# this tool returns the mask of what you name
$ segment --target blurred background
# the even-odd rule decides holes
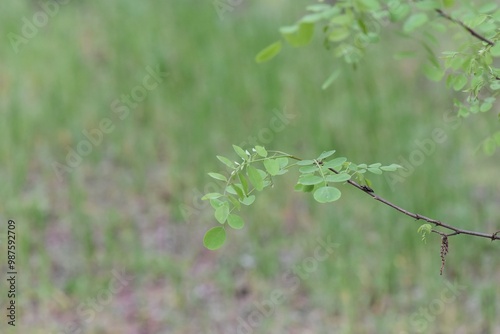
[[[275,60],[258,66],[254,61],[255,53],[279,38],[278,27],[293,23],[313,1],[234,1],[227,7],[214,6],[223,1],[121,1],[8,2],[0,13],[4,42],[0,52],[0,160],[1,254],[6,254],[7,219],[16,220],[18,273],[17,326],[12,330],[3,314],[0,332],[39,333],[492,333],[500,333],[500,262],[498,245],[486,239],[458,236],[450,239],[450,251],[441,277],[440,236],[430,235],[424,244],[416,230],[421,225],[345,185],[342,199],[330,205],[319,205],[309,195],[292,191],[297,175],[292,172],[276,180],[276,186],[258,196],[255,204],[241,212],[246,222],[245,229],[230,231],[224,248],[208,252],[201,243],[205,231],[216,224],[208,204],[199,198],[215,188],[207,172],[224,170],[214,155],[235,157],[230,144],[259,145],[308,158],[332,149],[354,162],[404,163],[413,159],[411,173],[397,180],[372,176],[373,188],[380,195],[409,210],[467,229],[489,232],[500,230],[498,154],[488,158],[476,148],[496,129],[497,109],[461,120],[454,116],[453,97],[464,98],[421,75],[426,53],[418,45],[387,28],[380,43],[369,47],[367,56],[355,70],[322,48],[319,30],[311,46],[300,49],[286,48]],[[325,91],[320,88],[325,79],[338,68],[341,76]],[[402,51],[416,51],[414,59],[395,59],[392,55]],[[446,133],[446,139],[438,144],[432,138],[436,128]],[[8,304],[2,281],[1,310]],[[2,273],[6,273],[6,256],[2,256]],[[336,246],[323,248],[326,241]]]

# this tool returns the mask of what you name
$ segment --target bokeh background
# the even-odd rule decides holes
[[[294,22],[312,1],[233,1],[232,10],[219,15],[212,1],[71,1],[59,2],[44,24],[42,13],[48,10],[36,1],[8,2],[0,12],[0,24],[4,42],[0,52],[0,177],[0,213],[2,221],[0,245],[4,255],[8,218],[17,223],[18,271],[18,324],[13,330],[2,315],[1,333],[413,333],[500,333],[500,263],[498,244],[482,238],[452,237],[444,274],[440,276],[440,238],[432,234],[423,244],[415,222],[348,186],[343,186],[343,197],[336,203],[321,206],[305,194],[293,192],[295,173],[277,179],[275,187],[259,195],[255,204],[241,212],[247,223],[243,230],[231,230],[224,248],[212,253],[201,245],[204,232],[216,224],[209,206],[199,198],[214,187],[206,172],[223,170],[215,155],[235,157],[230,144],[255,143],[308,158],[332,149],[356,162],[404,163],[440,127],[447,135],[402,182],[392,185],[383,177],[372,177],[376,193],[408,209],[468,229],[493,232],[500,229],[498,154],[488,158],[476,148],[495,130],[497,109],[464,119],[454,118],[452,99],[465,97],[447,90],[444,83],[429,82],[421,73],[426,53],[416,41],[399,37],[396,28],[384,30],[381,43],[371,46],[363,62],[354,70],[322,48],[318,30],[312,45],[302,49],[286,48],[275,60],[258,66],[254,61],[255,53],[279,38],[278,27]],[[86,139],[83,132],[98,129],[102,120],[108,118],[112,128],[70,171],[55,172],[55,163],[65,164],[67,155]],[[150,68],[169,73],[126,115],[110,105],[141,85]],[[337,245],[325,261],[312,261],[320,239],[333,241]],[[21,44],[11,41],[36,16],[40,21]],[[331,72],[340,68],[340,77],[325,91],[320,87]],[[416,51],[414,58],[398,60],[392,56],[401,51]],[[289,116],[277,129],[271,125],[277,114]],[[2,278],[1,310],[6,310],[6,284]],[[310,271],[301,277],[292,273],[297,265]],[[2,256],[2,272],[6,272],[6,256]]]

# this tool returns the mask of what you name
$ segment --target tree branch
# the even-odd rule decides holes
[[[461,229],[434,219],[419,214],[413,213],[398,206],[381,197],[374,193],[372,189],[368,187],[360,185],[354,181],[348,180],[347,182],[354,187],[362,191],[370,196],[374,199],[404,214],[417,220],[422,220],[440,227],[453,231],[447,234],[434,230],[432,232],[439,234],[443,237],[449,237],[461,234],[474,236],[479,237],[487,238],[492,240],[500,240],[500,231],[492,233],[486,233],[467,230]],[[340,173],[334,169],[330,168],[328,169],[336,174]]]
[[[436,12],[442,17],[450,21],[459,25],[469,32],[471,35],[480,40],[486,43],[491,46],[495,46],[495,43],[481,35],[466,25],[461,21],[457,19],[452,18],[452,17],[445,13],[440,9],[435,9]]]

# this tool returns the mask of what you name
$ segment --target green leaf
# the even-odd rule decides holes
[[[268,154],[265,148],[261,146],[255,146],[255,150],[258,155],[265,158],[266,156],[267,158],[267,154]]]
[[[482,112],[486,112],[490,110],[492,108],[493,104],[491,103],[483,103],[480,108],[481,113]]]
[[[223,175],[218,173],[208,173],[209,176],[217,180],[218,180],[222,181],[227,182],[227,178]]]
[[[276,56],[281,51],[282,47],[282,41],[278,41],[270,45],[261,51],[256,55],[255,60],[257,63],[261,63],[266,62],[270,60]]]
[[[280,170],[280,166],[278,161],[275,159],[268,159],[263,161],[264,167],[265,167],[269,174],[273,176],[278,174]]]
[[[371,188],[373,187],[372,182],[368,179],[365,178],[364,181],[367,186]]]
[[[339,157],[334,159],[323,163],[323,167],[326,168],[330,168],[335,169],[342,166],[347,160],[345,157]]]
[[[425,75],[426,75],[429,80],[436,81],[436,82],[441,80],[444,75],[444,71],[441,69],[431,64],[427,63],[424,66],[423,70]]]
[[[408,16],[411,11],[411,7],[407,4],[403,3],[396,3],[395,5],[391,6],[389,10],[391,18],[391,20],[395,22],[400,21],[406,17]]]
[[[214,250],[220,248],[224,243],[226,239],[226,233],[224,228],[220,226],[219,227],[215,227],[207,231],[204,237],[203,242],[203,243],[206,248],[210,250]]]
[[[243,219],[239,216],[234,214],[230,214],[227,219],[229,226],[235,229],[242,229],[244,225],[244,223]]]
[[[212,198],[211,200],[210,198],[210,203],[213,209],[216,209],[224,204],[225,202],[222,201],[216,198]]]
[[[218,193],[209,193],[205,194],[202,198],[202,200],[206,200],[215,199],[223,196],[222,194]]]
[[[432,231],[432,225],[430,224],[423,224],[418,228],[417,232],[421,234],[424,233],[430,234]]]
[[[404,32],[409,33],[411,32],[417,28],[423,25],[428,21],[428,15],[422,12],[420,12],[410,16],[404,24],[403,28]]]
[[[317,13],[305,15],[305,16],[301,18],[299,22],[302,24],[304,23],[309,24],[313,24],[320,21],[325,18],[325,14],[324,12],[322,13]]]
[[[335,27],[332,32],[328,35],[328,39],[331,41],[336,42],[343,40],[346,38],[350,35],[350,31],[348,28],[342,27]]]
[[[229,203],[225,202],[223,204],[216,209],[214,215],[216,219],[220,224],[224,224],[229,214]]]
[[[314,185],[302,185],[303,188],[302,189],[303,192],[312,192],[314,189]]]
[[[318,188],[314,193],[314,198],[317,202],[322,203],[332,202],[337,200],[341,197],[341,193],[339,189],[338,189],[334,187],[326,186],[324,187]]]
[[[329,21],[333,24],[335,24],[341,26],[350,26],[354,20],[354,18],[352,14],[342,14],[334,17]]]
[[[309,166],[304,166],[300,168],[299,167],[299,172],[303,174],[306,174],[313,173],[319,170],[319,167],[316,165],[311,165]]]
[[[330,150],[332,151],[326,151],[321,154],[316,160],[323,160],[334,154],[336,151],[334,150]]]
[[[463,75],[465,74],[459,74],[453,81],[453,88],[455,91],[459,91],[460,90],[467,84],[468,80],[467,76]]]
[[[298,181],[300,184],[307,185],[313,185],[318,184],[324,181],[322,177],[316,175],[308,174],[306,175],[302,175],[301,178],[300,176]]]
[[[248,206],[252,204],[255,200],[255,196],[253,195],[251,195],[247,197],[242,200],[240,200],[241,203]]]
[[[372,173],[377,174],[382,174],[382,172],[380,168],[374,168],[368,167],[367,170]]]
[[[321,88],[324,90],[328,88],[340,75],[341,74],[341,70],[339,69],[337,69],[326,79]]]
[[[315,24],[313,23],[308,23],[304,22],[294,26],[288,27],[284,27],[280,29],[280,31],[286,40],[291,46],[295,47],[299,47],[307,45],[311,40],[313,36]],[[318,16],[321,18],[321,15]]]
[[[334,174],[326,176],[326,181],[331,182],[344,182],[351,179],[351,175],[347,173],[342,173],[340,174]]]
[[[249,156],[242,148],[236,145],[233,145],[233,147],[234,151],[238,154],[236,155],[240,156],[244,161],[248,160]]]
[[[281,157],[276,159],[278,162],[280,169],[282,169],[286,167],[287,167],[289,159],[285,157]]]
[[[400,168],[404,168],[403,167],[397,164],[392,164],[388,166],[384,166],[380,167],[381,170],[386,171],[395,171]]]
[[[447,59],[445,63],[447,67],[449,67],[455,70],[461,69],[463,64],[468,61],[462,57],[456,55],[452,57],[448,59]]]
[[[217,156],[217,159],[221,161],[224,164],[229,167],[233,169],[235,168],[235,166],[233,162],[227,158],[223,156]]]
[[[248,182],[245,176],[244,176],[242,172],[238,173],[238,177],[241,183],[242,188],[245,195],[245,197],[248,193],[249,189]]]
[[[264,181],[259,172],[256,168],[250,165],[247,168],[247,174],[250,181],[257,190],[260,191],[264,188]]]
[[[225,189],[226,192],[233,195],[237,195],[237,192],[231,183],[230,185],[228,185]]]

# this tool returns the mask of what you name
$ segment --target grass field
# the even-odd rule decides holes
[[[199,198],[213,186],[206,172],[222,169],[215,155],[233,155],[231,144],[247,143],[254,138],[257,143],[307,158],[333,148],[354,162],[402,163],[431,141],[434,129],[444,130],[447,139],[431,148],[403,181],[392,185],[383,177],[373,177],[375,192],[407,209],[465,228],[492,232],[500,229],[498,154],[487,158],[475,148],[496,129],[496,111],[463,119],[453,116],[453,94],[441,83],[428,82],[422,74],[423,57],[395,61],[391,54],[418,47],[388,32],[381,43],[373,46],[360,66],[355,71],[322,49],[319,33],[312,46],[302,49],[287,49],[272,62],[259,65],[254,62],[255,53],[278,38],[278,28],[297,19],[308,1],[245,2],[220,17],[211,2],[179,1],[127,1],[71,1],[54,6],[44,25],[45,7],[34,1],[11,2],[0,13],[3,40],[0,85],[1,120],[0,125],[0,205],[2,254],[6,254],[7,219],[16,221],[17,249],[17,323],[15,329],[6,323],[7,287],[2,284],[0,333],[464,333],[500,333],[500,261],[498,245],[484,238],[452,237],[444,274],[440,276],[440,237],[431,234],[424,245],[416,231],[419,224],[345,185],[342,199],[331,205],[318,205],[307,195],[292,191],[297,174],[286,174],[251,207],[242,212],[247,224],[243,230],[230,232],[225,248],[211,253],[202,246],[203,233],[215,223],[207,204]],[[326,239],[335,244],[320,262],[313,254]],[[338,80],[325,91],[320,84],[337,68],[343,69]],[[8,33],[21,35],[24,28],[32,36],[14,44]],[[270,122],[279,114],[283,123],[273,131]],[[30,30],[23,18],[40,25]],[[2,256],[2,273],[6,273],[6,256]]]

